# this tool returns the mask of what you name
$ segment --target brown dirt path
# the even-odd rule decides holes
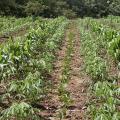
[[[77,26],[76,21],[71,21],[71,22],[68,29],[66,30],[65,35],[65,39],[60,51],[58,51],[57,55],[58,57],[56,58],[58,58],[54,64],[54,71],[53,71],[51,79],[53,83],[53,89],[49,96],[49,99],[46,100],[43,105],[47,109],[40,113],[47,120],[60,120],[57,115],[58,115],[58,111],[61,107],[62,106],[58,95],[58,89],[60,82],[61,73],[62,73],[64,57],[65,57],[68,43],[67,42],[69,38],[69,33],[71,32],[75,35],[74,46],[74,51],[72,56],[71,69],[71,73],[69,83],[67,89],[70,93],[72,101],[73,99],[73,104],[67,108],[67,115],[65,119],[63,120],[85,120],[85,114],[87,98],[87,90],[89,83],[89,78],[84,71],[84,64],[83,57],[81,53],[80,46],[80,36],[79,31],[77,28]]]
[[[69,108],[68,113],[68,119],[65,120],[83,120],[87,119],[85,117],[86,106],[87,98],[87,92],[88,92],[87,90],[89,85],[89,81],[90,79],[84,71],[84,62],[80,47],[81,43],[80,45],[80,36],[78,28],[77,30],[77,25],[75,22],[74,28],[73,26],[72,30],[75,35],[74,54],[73,52],[73,54],[71,66],[71,79],[68,85],[68,90],[71,94],[71,97],[74,102],[73,103]]]
[[[54,64],[54,69],[52,73],[51,72],[51,77],[50,79],[52,83],[52,90],[47,97],[47,99],[42,103],[41,103],[43,107],[44,105],[45,109],[46,110],[43,110],[40,114],[44,119],[45,120],[59,120],[58,115],[58,110],[60,109],[61,105],[60,100],[59,102],[59,97],[58,93],[59,95],[58,88],[60,83],[60,79],[62,72],[62,67],[63,63],[67,48],[67,44],[69,31],[70,29],[68,28],[65,32],[64,39],[65,37],[65,39],[62,44],[60,49],[59,52],[58,50],[56,54],[57,58]]]

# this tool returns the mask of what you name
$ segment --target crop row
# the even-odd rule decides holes
[[[119,106],[120,102],[119,97],[120,93],[120,89],[118,85],[118,77],[110,77],[109,74],[109,64],[106,57],[107,57],[108,52],[107,48],[111,49],[111,47],[109,47],[111,35],[111,31],[106,30],[94,20],[90,19],[86,19],[84,20],[79,20],[81,35],[81,44],[85,60],[85,65],[86,71],[91,77],[91,78],[93,81],[90,87],[91,92],[89,96],[90,98],[88,109],[89,115],[92,120],[118,120],[120,119]],[[104,33],[102,32],[105,31]]]
[[[104,44],[105,42],[104,46],[105,44],[107,51],[108,49],[109,54],[112,55],[117,62],[118,63],[118,67],[119,67],[120,57],[120,32],[117,30],[108,26],[106,26],[102,24],[92,21],[91,24],[91,30],[97,34],[98,35],[100,35],[101,39],[103,39]]]
[[[2,111],[0,114],[0,119],[3,120],[8,120],[15,119],[19,120],[36,119],[40,120],[40,114],[39,116],[40,109],[36,108],[35,109],[35,104],[41,104],[39,103],[45,99],[43,98],[47,95],[47,91],[51,88],[49,88],[50,81],[48,76],[49,76],[53,68],[53,63],[55,59],[55,55],[56,51],[59,47],[61,45],[62,39],[64,35],[64,31],[66,27],[68,22],[65,18],[61,17],[48,21],[43,20],[43,21],[40,20],[39,24],[37,24],[35,28],[32,28],[30,32],[29,32],[24,40],[16,40],[16,42],[13,42],[13,40],[10,40],[9,43],[5,44],[4,46],[0,48],[0,80],[1,82],[0,87],[1,91],[0,96],[0,107],[0,111]]]
[[[67,90],[68,84],[70,80],[71,64],[72,57],[74,45],[74,33],[70,32],[69,31],[68,37],[68,41],[65,42],[67,42],[67,46],[64,59],[63,61],[63,65],[62,68],[63,66],[60,82],[59,89],[58,89],[60,101],[61,101],[62,105],[59,111],[59,117],[61,120],[65,118],[66,116],[67,108],[71,105],[72,101],[72,99],[71,99],[69,91]]]
[[[26,26],[30,25],[32,22],[32,18],[31,17],[23,18],[19,18],[19,19],[12,17],[6,17],[8,18],[4,17],[0,17],[0,22],[1,20],[0,25],[0,35],[6,35],[7,33],[7,35],[11,32],[16,31],[20,29],[25,27]]]

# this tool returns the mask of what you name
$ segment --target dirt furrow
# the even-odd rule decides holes
[[[73,28],[72,29],[72,30],[75,35],[74,54],[73,52],[73,54],[71,66],[71,77],[70,81],[68,85],[68,90],[71,94],[71,99],[73,100],[73,104],[69,107],[68,112],[68,119],[66,120],[85,120],[86,103],[87,101],[87,91],[89,83],[89,78],[84,71],[84,62],[82,54],[80,48],[80,36],[79,32],[77,28],[77,24],[75,24]]]
[[[67,91],[69,91],[70,95],[70,97],[73,102],[67,109],[65,119],[60,119],[63,120],[85,120],[85,113],[87,106],[86,108],[87,96],[87,91],[89,83],[89,78],[84,71],[84,62],[83,57],[81,53],[80,46],[80,40],[79,31],[77,28],[77,26],[76,21],[71,21],[71,22],[68,29],[66,30],[65,35],[65,39],[63,45],[61,46],[61,50],[58,51],[57,55],[57,59],[55,63],[54,64],[54,68],[51,78],[50,78],[52,82],[52,90],[49,94],[47,100],[44,101],[43,105],[45,108],[41,114],[46,120],[60,120],[59,116],[58,115],[60,109],[62,109],[62,104],[60,101],[58,89],[60,85],[60,79],[62,74],[64,58],[65,58],[69,39],[69,35],[70,33],[74,34],[74,47],[73,51],[72,60],[70,65],[71,69],[70,79],[68,84]]]
[[[45,109],[42,113],[41,111],[41,116],[47,120],[57,120],[59,119],[58,114],[58,110],[60,109],[61,105],[61,103],[59,99],[59,94],[58,90],[60,83],[60,79],[62,72],[62,66],[65,55],[65,54],[67,47],[67,42],[69,30],[68,28],[65,33],[65,38],[63,42],[59,51],[58,50],[56,54],[57,58],[54,64],[54,69],[52,73],[51,72],[51,77],[50,79],[52,83],[52,89],[48,96],[47,97],[47,98],[42,105],[43,107],[44,105]]]

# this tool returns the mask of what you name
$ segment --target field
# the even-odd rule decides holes
[[[87,17],[83,19],[68,20],[68,19],[64,17],[60,17],[53,19],[45,19],[38,17],[34,20],[30,17],[25,18],[5,17],[0,17],[0,120],[120,120],[120,17],[114,16],[108,16],[107,18],[95,19]]]

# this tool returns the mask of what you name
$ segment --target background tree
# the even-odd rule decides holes
[[[39,0],[31,0],[33,1],[28,1],[28,2],[25,7],[25,13],[28,15],[33,15],[38,16],[42,14],[45,8],[45,6],[42,1],[42,0],[37,1]]]
[[[11,15],[13,11],[13,9],[14,9],[16,5],[15,0],[0,0],[0,14],[3,15]],[[12,11],[12,12],[11,13],[11,11]]]
[[[106,0],[86,0],[85,2],[87,10],[87,14],[88,16],[97,17],[107,16],[109,13],[109,7],[110,1]]]
[[[120,16],[120,0],[112,0],[110,6],[109,4],[109,9],[110,13],[109,11],[110,14]]]
[[[63,15],[69,18],[74,18],[75,16],[80,17],[88,16],[95,17],[101,17],[109,15],[120,15],[120,0],[0,0],[0,15],[14,15],[18,17],[23,17],[34,14],[39,16],[48,17],[55,17]]]

